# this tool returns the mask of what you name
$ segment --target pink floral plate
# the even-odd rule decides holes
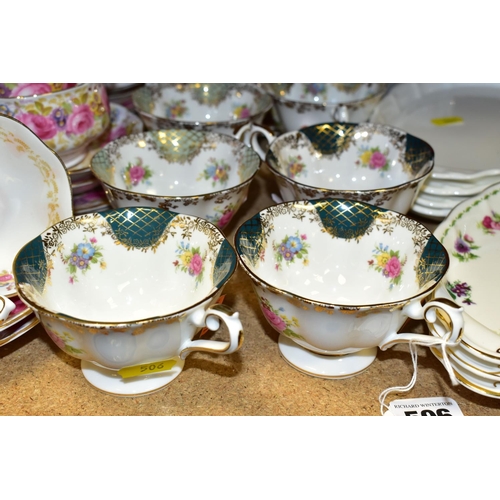
[[[450,267],[437,294],[449,298],[464,308],[464,319],[465,323],[462,342],[488,356],[500,359],[500,311],[498,307],[498,292],[497,285],[500,280],[500,267],[495,263],[500,251],[500,182],[486,189],[481,193],[461,203],[451,211],[447,218],[436,228],[435,235],[447,249],[450,256]]]

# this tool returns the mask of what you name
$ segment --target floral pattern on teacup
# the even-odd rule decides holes
[[[381,243],[373,249],[374,257],[376,258],[368,260],[368,265],[376,271],[381,273],[384,277],[388,278],[390,283],[389,288],[390,290],[396,285],[400,285],[403,274],[403,266],[406,264],[407,256],[401,257],[399,251],[390,250],[388,246]]]
[[[63,262],[67,265],[67,269],[70,275],[69,282],[72,284],[78,281],[77,275],[79,270],[84,276],[90,269],[92,264],[99,264],[101,269],[106,269],[106,264],[103,259],[102,248],[101,246],[97,245],[97,238],[91,237],[89,241],[85,235],[82,243],[74,244],[70,254],[63,257]]]
[[[233,110],[233,119],[246,119],[251,117],[251,110],[246,103],[241,105],[236,105]]]
[[[300,160],[302,160],[301,154],[296,156],[291,156],[288,158],[286,167],[287,169],[287,174],[289,178],[293,179],[297,177],[302,175],[307,176],[306,164]]]
[[[309,95],[314,96],[312,97],[317,97],[321,96],[324,101],[326,99],[327,87],[325,83],[307,83],[303,85],[303,89],[302,93],[301,98],[303,98]]]
[[[85,85],[76,90],[70,101],[65,93],[56,92],[43,95],[43,99],[31,100],[31,97],[26,97],[22,102],[12,98],[13,104],[0,104],[0,113],[13,117],[25,124],[30,129],[52,149],[58,152],[63,152],[80,146],[94,136],[102,132],[109,125],[109,105],[104,86],[90,88]]]
[[[215,225],[220,229],[223,229],[230,221],[238,208],[235,203],[230,203],[221,209],[216,205],[213,209],[216,215],[206,215],[205,218]]]
[[[495,234],[495,231],[500,231],[500,214],[496,213],[497,212],[492,211],[492,216],[488,215],[483,218],[481,222],[478,223],[478,227],[483,230],[487,234]]]
[[[77,84],[71,83],[0,83],[0,97],[9,97],[11,98],[21,96],[27,96],[43,94],[59,91],[74,87]]]
[[[466,283],[456,279],[453,283],[447,282],[446,284],[446,288],[451,297],[455,300],[459,297],[460,298],[464,297],[464,300],[461,302],[468,305],[476,304],[472,300],[471,296],[472,294],[472,290],[471,286]]]
[[[307,234],[299,234],[298,230],[294,236],[290,236],[286,235],[279,243],[274,242],[273,245],[274,255],[276,260],[275,269],[279,271],[282,270],[282,264],[284,260],[287,264],[292,263],[297,259],[300,259],[304,265],[309,265],[308,254],[308,248],[311,246],[306,242],[307,238]]]
[[[366,146],[361,146],[358,151],[359,157],[355,164],[375,170],[379,170],[382,172],[389,170],[390,166],[390,161],[388,157],[389,153],[389,149],[387,148],[382,152],[379,147],[374,147],[370,148]]]
[[[55,332],[52,327],[48,322],[44,327],[48,335],[60,349],[68,353],[77,357],[82,354],[86,352],[82,349],[76,348],[69,343],[75,340],[71,334],[67,332]]]
[[[7,270],[4,270],[0,271],[0,289],[3,289],[8,292],[12,290],[12,291],[15,290],[15,284],[13,275],[8,271]]]
[[[137,186],[141,183],[147,185],[151,183],[147,180],[153,175],[153,172],[149,166],[143,164],[142,158],[138,157],[134,163],[130,162],[127,165],[122,171],[122,174],[126,188],[130,189]]]
[[[455,241],[453,246],[456,251],[451,254],[461,262],[467,262],[467,261],[479,258],[479,255],[472,253],[472,250],[476,250],[480,248],[479,246],[474,243],[474,239],[468,234],[463,234],[459,230],[458,236]]]
[[[165,104],[165,116],[170,119],[178,119],[183,117],[188,113],[188,108],[185,103],[187,102],[183,99],[178,100],[167,101]]]
[[[293,316],[289,318],[284,314],[285,310],[282,306],[278,309],[273,307],[267,298],[260,296],[260,307],[265,317],[274,329],[288,337],[304,340],[303,336],[295,332],[294,329],[299,327],[299,322],[297,318]]]
[[[229,178],[229,172],[231,168],[225,160],[218,160],[212,157],[208,161],[208,166],[204,170],[199,176],[196,180],[207,180],[212,179],[212,187],[214,187],[218,184],[224,186],[226,185]]]
[[[173,262],[176,271],[180,269],[181,272],[187,273],[195,278],[196,286],[203,281],[204,269],[204,263],[206,256],[201,254],[200,247],[191,247],[190,243],[184,243],[183,241],[178,244],[176,251],[176,253],[180,257]]]

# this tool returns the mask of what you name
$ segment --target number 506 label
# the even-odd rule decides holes
[[[389,404],[389,411],[394,416],[464,416],[458,405],[453,399],[445,397],[436,397],[434,398],[424,398],[397,400],[393,401]]]

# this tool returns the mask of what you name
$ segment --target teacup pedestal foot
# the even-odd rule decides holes
[[[154,373],[142,376],[127,378],[122,378],[117,372],[100,367],[90,362],[82,360],[81,365],[82,372],[86,380],[94,387],[107,394],[123,397],[130,397],[147,395],[159,391],[175,379],[182,371],[184,364],[184,360],[178,359],[176,364],[172,369],[167,371]]]
[[[341,379],[355,376],[363,372],[372,364],[376,357],[378,349],[376,347],[362,350],[354,353],[342,355],[331,356],[321,355],[308,350],[302,347],[285,336],[280,334],[278,344],[281,356],[294,368],[303,373],[311,376],[328,379]]]

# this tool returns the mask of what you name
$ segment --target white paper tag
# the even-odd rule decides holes
[[[402,399],[393,401],[389,404],[389,409],[383,416],[464,416],[455,400],[447,397],[432,397],[428,398]]]

